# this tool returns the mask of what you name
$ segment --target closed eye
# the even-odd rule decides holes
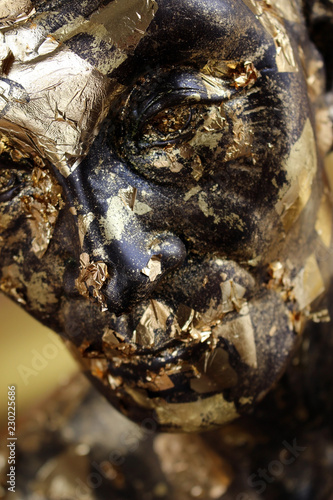
[[[155,147],[163,147],[189,140],[203,120],[200,116],[205,106],[213,106],[229,100],[239,92],[227,79],[210,79],[203,74],[191,72],[173,72],[161,76],[155,75],[151,78],[147,77],[134,87],[123,106],[120,116],[121,127],[115,133],[120,150],[124,153],[126,149],[131,149],[133,153],[139,153],[143,149]]]
[[[200,118],[197,107],[187,105],[183,105],[165,109],[159,112],[144,124],[137,139],[138,149],[143,149],[151,147],[162,147],[183,142],[190,139],[195,132],[195,128],[198,124]]]

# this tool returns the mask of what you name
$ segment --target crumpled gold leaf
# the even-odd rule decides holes
[[[240,313],[247,301],[244,297],[246,289],[239,284],[232,280],[229,280],[222,283],[221,286],[223,300],[222,307],[222,312],[225,314],[234,310]]]
[[[42,258],[47,250],[52,237],[59,211],[63,207],[63,202],[61,196],[61,189],[46,168],[45,170],[39,167],[34,167],[31,178],[33,190],[32,195],[21,196],[21,202],[28,219],[30,228],[32,235],[32,249],[38,258]]]
[[[237,68],[234,74],[234,83],[237,88],[251,88],[254,84],[260,75],[260,74],[256,69],[254,65],[251,61],[246,61]]]
[[[154,344],[155,340],[155,330],[160,329],[166,330],[166,322],[172,311],[166,306],[162,303],[158,301],[152,299],[149,305],[143,315],[139,323],[136,328],[134,336],[133,341],[143,346],[150,346]]]
[[[173,388],[174,384],[169,376],[165,373],[161,373],[157,374],[153,372],[147,372],[146,381],[138,381],[138,386],[149,390],[153,392],[157,392],[167,390]]]
[[[92,290],[92,296],[100,303],[102,311],[106,311],[107,309],[104,296],[101,289],[109,276],[107,266],[106,264],[100,261],[94,262],[90,262],[90,257],[86,252],[80,255],[80,273],[78,278],[76,279],[75,284],[80,294],[89,299]]]

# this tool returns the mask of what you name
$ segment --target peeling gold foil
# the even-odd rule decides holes
[[[272,277],[268,284],[268,288],[277,291],[280,295],[283,301],[287,302],[294,301],[293,285],[290,277],[293,266],[288,259],[284,264],[278,261],[274,262],[269,265],[269,271]]]
[[[145,33],[156,13],[158,8],[158,3],[154,0],[115,0],[99,10],[90,17],[90,22],[104,27],[104,34],[101,30],[100,33],[104,35],[104,39],[108,39],[112,41],[116,47],[126,52],[133,51]]]
[[[59,211],[63,207],[63,202],[61,196],[61,189],[50,174],[48,170],[35,167],[32,173],[33,194],[29,196],[21,196],[21,202],[24,210],[27,216],[32,236],[32,249],[38,258],[42,258],[47,250],[53,234]]]
[[[308,317],[310,319],[315,323],[327,323],[331,321],[331,318],[328,309],[324,309],[324,310],[314,312],[309,314]]]
[[[204,168],[200,158],[199,155],[195,155],[192,165],[192,174],[193,178],[197,181],[201,178],[204,172]]]
[[[301,311],[305,309],[308,306],[325,291],[324,282],[315,256],[313,253],[307,260],[304,267],[294,280],[293,285],[293,291]]]
[[[136,202],[137,192],[137,188],[131,187],[127,188],[129,189],[124,190],[120,190],[119,194],[123,201],[126,207],[127,206],[132,211],[134,211],[135,204]]]
[[[0,6],[0,29],[6,28],[12,25],[24,22],[28,20],[36,12],[30,0],[4,0]]]
[[[3,57],[7,57],[8,49],[12,50],[16,61],[10,71],[10,79],[17,83],[13,90],[8,82],[0,82],[0,107],[5,111],[0,121],[0,131],[11,135],[10,139],[22,144],[22,150],[46,158],[56,166],[65,177],[70,174],[88,151],[108,110],[108,96],[109,80],[99,73],[75,53],[65,48],[37,62],[33,61],[28,64],[18,62],[26,57],[19,52],[17,44],[10,40],[9,34],[6,34],[7,40]],[[43,45],[42,55],[58,47],[58,43],[49,38],[45,42],[48,46]]]
[[[107,310],[104,296],[101,289],[109,276],[107,266],[105,263],[99,261],[97,262],[90,262],[90,257],[86,252],[80,255],[80,273],[78,278],[76,279],[75,284],[80,294],[86,298],[90,297],[90,288],[92,291],[92,296],[100,303],[102,312]]]
[[[104,342],[112,346],[115,346],[120,344],[120,342],[117,337],[114,331],[108,328],[107,328],[103,335],[102,339],[103,341]]]
[[[151,376],[146,376],[150,378],[151,380],[147,382],[143,382],[139,381],[138,386],[149,390],[153,392],[157,392],[167,390],[174,388],[174,384],[168,375],[164,373],[160,374],[157,374],[151,373]]]
[[[214,328],[213,332],[215,336],[221,337],[227,340],[233,344],[237,350],[243,362],[252,367],[257,369],[257,352],[255,342],[255,336],[250,314],[247,306],[246,308],[247,314],[239,317],[234,320],[222,323]]]
[[[233,119],[233,142],[229,145],[225,155],[227,160],[235,160],[242,157],[252,157],[256,163],[254,154],[252,149],[253,139],[253,134],[252,130],[248,127],[246,121],[234,114]]]
[[[165,330],[167,320],[171,313],[171,310],[162,303],[155,300],[151,299],[150,304],[144,313],[140,321],[135,330],[133,338],[133,342],[134,342],[143,346],[152,346],[155,341],[155,330],[161,329]]]
[[[288,231],[299,216],[311,196],[312,183],[317,170],[317,160],[315,139],[310,119],[307,119],[300,137],[293,146],[288,157],[286,158],[284,166],[287,174],[288,184],[280,190],[280,200],[276,205],[276,211],[281,216],[284,228]]]
[[[78,230],[80,243],[81,247],[83,247],[84,239],[89,229],[90,225],[94,220],[95,219],[95,215],[91,212],[84,215],[79,215],[77,221],[78,219]]]
[[[222,295],[222,312],[225,314],[234,310],[240,312],[246,303],[246,299],[243,298],[247,290],[239,284],[238,284],[233,280],[229,280],[221,283],[221,287]]]
[[[260,74],[256,69],[254,65],[251,61],[245,61],[236,71],[234,74],[234,83],[237,88],[246,88],[244,87],[250,88],[254,85]]]
[[[227,352],[221,348],[216,348],[211,352],[207,352],[205,363],[203,368],[199,366],[199,372],[196,378],[191,379],[190,384],[191,388],[199,394],[203,394],[211,392],[220,392],[235,386],[238,380],[238,376],[234,369],[231,366],[229,362],[229,356]]]

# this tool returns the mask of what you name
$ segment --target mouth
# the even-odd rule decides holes
[[[225,339],[229,337],[231,344],[236,343],[236,350],[231,346],[232,363],[237,363],[237,341],[233,337],[237,321],[239,343],[245,344],[243,350],[253,354],[250,360],[255,364],[254,340],[243,332],[248,326],[247,303],[249,296],[245,298],[246,289],[231,278],[221,283],[220,297],[210,298],[203,312],[188,306],[181,302],[171,301],[158,296],[145,301],[129,314],[124,314],[120,318],[106,312],[94,316],[92,312],[97,308],[96,304],[79,301],[83,308],[77,308],[77,302],[73,301],[72,306],[67,309],[68,316],[76,317],[72,324],[79,324],[83,326],[77,339],[81,343],[71,342],[79,361],[84,364],[88,371],[95,374],[106,385],[116,386],[115,380],[121,383],[125,380],[136,386],[139,379],[143,385],[154,379],[163,379],[162,387],[168,377],[179,377],[198,378],[207,371],[207,366],[217,350],[229,352],[231,347]],[[249,361],[250,355],[245,354],[245,362]],[[68,335],[67,339],[73,339],[74,335]],[[229,366],[228,353],[226,361]]]

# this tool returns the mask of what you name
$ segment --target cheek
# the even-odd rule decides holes
[[[41,167],[33,167],[30,172],[20,172],[19,167],[15,174],[18,180],[17,189],[9,200],[0,204],[1,224],[1,232],[10,235],[13,244],[17,238],[17,233],[18,227],[27,236],[22,239],[27,240],[30,239],[31,243],[28,247],[38,258],[42,258],[46,251],[51,240],[53,232],[57,219],[59,211],[63,205],[62,195],[60,187],[51,175],[45,166],[41,164]],[[23,238],[21,234],[19,240]]]
[[[55,314],[59,306],[61,295],[63,291],[64,259],[56,252],[52,241],[44,257],[38,258],[32,250],[32,239],[28,223],[22,223],[9,235],[3,233],[0,249],[0,287],[1,291],[20,304],[32,315],[49,326],[50,321],[56,321]]]

